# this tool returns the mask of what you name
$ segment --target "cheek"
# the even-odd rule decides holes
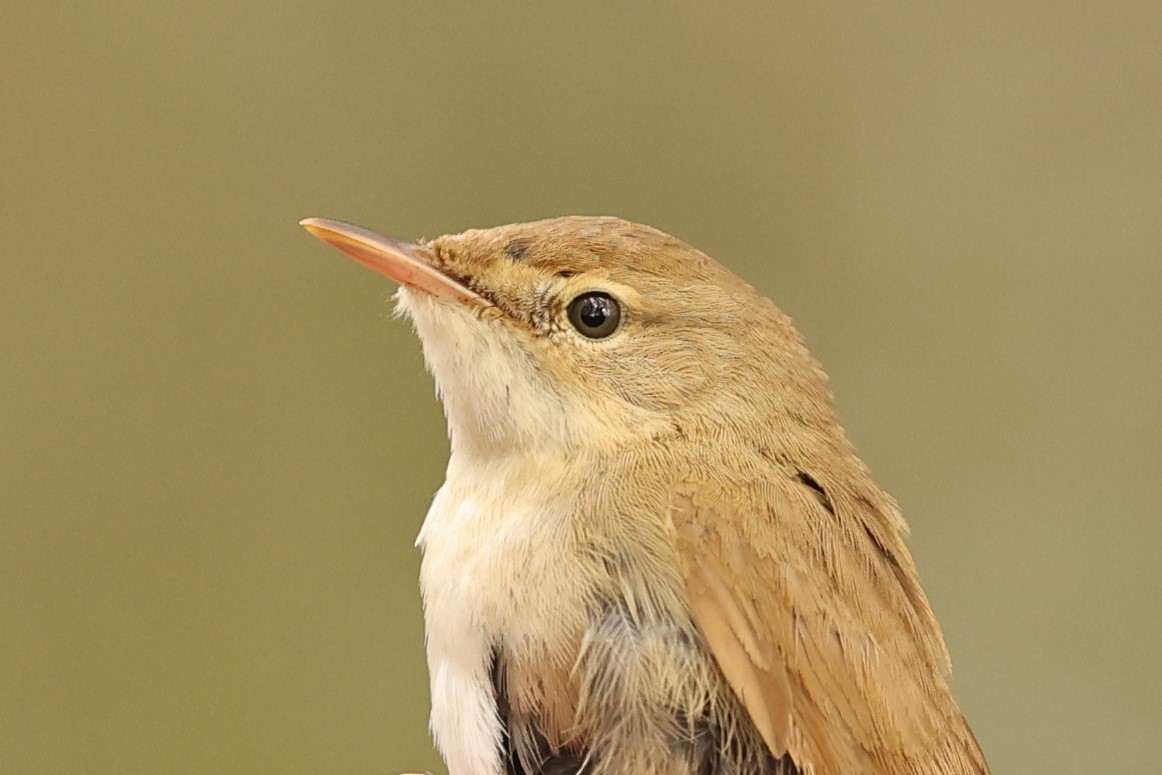
[[[583,372],[590,390],[599,389],[613,394],[630,405],[653,412],[670,411],[684,407],[704,392],[716,373],[717,359],[712,355],[707,356],[688,343],[675,337],[660,341],[658,337],[634,337],[592,354],[587,358]]]

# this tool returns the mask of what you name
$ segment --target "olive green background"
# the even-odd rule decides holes
[[[390,282],[343,258],[295,226],[306,215],[337,217],[408,238],[567,213],[617,213],[671,231],[729,265],[791,312],[829,372],[849,431],[880,481],[903,502],[923,579],[951,643],[955,691],[997,773],[1155,772],[1162,749],[1162,527],[1162,337],[1162,7],[1157,3],[634,3],[37,3],[6,2],[0,34],[0,773],[386,773],[444,768],[430,748],[414,536],[446,461],[444,422],[410,330],[389,317]]]

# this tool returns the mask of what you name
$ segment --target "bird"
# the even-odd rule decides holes
[[[989,772],[984,756],[949,687],[949,654],[905,540],[908,527],[895,501],[877,485],[840,424],[826,376],[787,314],[719,262],[661,230],[613,217],[570,216],[452,234],[411,243],[332,219],[310,218],[300,222],[310,233],[398,282],[397,311],[412,321],[446,416],[450,450],[445,480],[435,495],[417,539],[431,697],[430,731],[451,775],[942,775]]]

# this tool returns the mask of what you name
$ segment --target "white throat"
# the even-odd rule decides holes
[[[425,361],[435,380],[437,392],[445,410],[453,456],[490,459],[519,453],[572,455],[583,446],[615,443],[618,439],[640,434],[650,418],[643,417],[628,423],[624,410],[604,411],[594,403],[563,395],[529,352],[501,324],[483,320],[466,307],[402,287],[397,294],[397,312],[409,317],[422,342]]]

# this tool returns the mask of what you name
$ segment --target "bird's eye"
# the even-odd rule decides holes
[[[594,291],[585,293],[573,299],[568,306],[568,319],[578,332],[591,339],[601,339],[610,336],[618,327],[621,316],[620,305],[613,297],[603,292]]]

